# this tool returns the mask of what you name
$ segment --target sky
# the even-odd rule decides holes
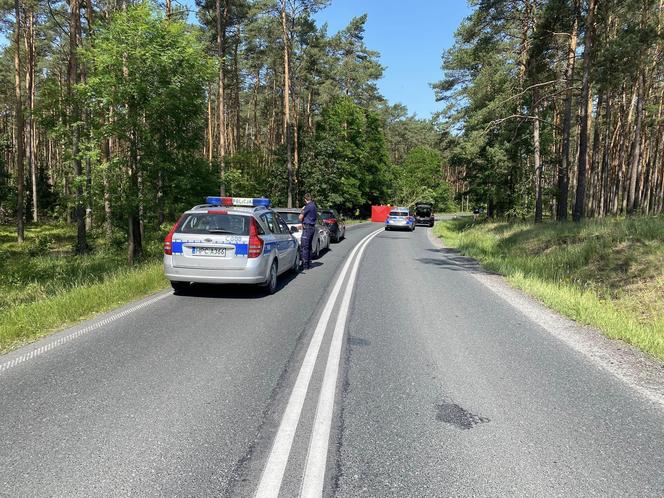
[[[328,34],[332,35],[347,25],[353,17],[368,14],[365,37],[365,43],[368,48],[380,52],[380,63],[386,67],[383,77],[378,83],[379,89],[391,104],[401,103],[407,106],[409,112],[425,119],[442,108],[442,104],[436,103],[433,91],[429,84],[442,79],[441,60],[443,51],[452,46],[455,32],[462,19],[471,14],[466,0],[331,0],[330,5],[315,15],[318,25],[328,22]],[[194,0],[177,0],[173,2],[192,8],[191,21],[195,23]],[[0,47],[6,41],[0,36]]]
[[[353,17],[368,13],[364,43],[369,49],[381,52],[380,63],[386,67],[383,78],[378,83],[379,89],[391,104],[400,103],[406,105],[410,113],[414,113],[421,118],[429,118],[432,113],[442,109],[442,104],[436,103],[434,93],[429,84],[442,79],[441,58],[444,51],[452,46],[455,32],[463,18],[471,13],[465,0],[331,0],[331,5],[315,15],[318,23],[328,22],[330,36],[345,27]]]

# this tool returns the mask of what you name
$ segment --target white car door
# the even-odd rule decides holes
[[[296,256],[299,249],[299,245],[295,237],[291,234],[288,226],[285,222],[281,217],[277,216],[279,225],[284,236],[283,248],[287,259],[288,263],[286,267],[291,268],[295,262]]]

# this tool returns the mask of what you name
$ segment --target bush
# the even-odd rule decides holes
[[[46,234],[39,234],[34,240],[28,247],[27,251],[30,256],[38,256],[47,255],[50,253],[54,243],[54,239],[50,236]]]

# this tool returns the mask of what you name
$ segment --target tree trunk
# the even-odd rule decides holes
[[[164,209],[163,178],[161,169],[158,173],[157,186],[157,197],[158,219],[158,225],[161,226],[164,222],[165,218]]]
[[[543,218],[542,195],[542,180],[543,172],[542,170],[541,155],[540,128],[538,94],[536,88],[533,92],[533,100],[534,104],[533,115],[533,134],[534,156],[534,169],[535,191],[535,223],[541,223]]]
[[[597,109],[594,120],[593,131],[593,140],[590,164],[591,182],[590,188],[589,211],[590,215],[594,217],[598,211],[599,194],[600,196],[599,189],[601,185],[600,175],[600,171],[598,167],[599,154],[599,150],[601,138],[600,132],[599,119],[604,99],[603,91],[600,91],[598,96]]]
[[[530,35],[532,20],[534,13],[534,6],[531,2],[531,0],[521,0],[522,6],[514,5],[516,12],[522,12],[523,17],[521,19],[521,33],[519,45],[518,66],[518,86],[519,90],[523,90],[524,83],[528,67],[529,50],[530,42]],[[348,90],[351,85],[347,85]]]
[[[225,49],[226,29],[228,10],[228,5],[227,0],[224,0],[224,6],[222,14],[221,0],[216,0],[217,34],[217,47],[219,62],[218,112],[219,136],[219,146],[218,157],[220,165],[220,194],[222,197],[226,195],[225,179],[226,134],[225,113],[224,98],[225,100],[224,79]]]
[[[260,132],[258,116],[258,97],[260,82],[260,69],[258,69],[256,74],[256,78],[253,91],[253,147],[260,147],[261,140],[260,139]]]
[[[20,4],[19,0],[14,0],[15,18],[15,31],[14,35],[15,47],[14,63],[15,69],[15,130],[16,152],[15,156],[17,175],[17,238],[19,243],[24,243],[24,153],[24,126],[22,102],[21,77],[22,72],[20,54],[20,33],[21,27]]]
[[[129,191],[128,224],[128,261],[129,265],[133,265],[142,254],[142,243],[140,221],[139,192],[140,190],[138,168],[138,153],[137,134],[134,129],[131,134],[130,142],[129,167]]]
[[[576,58],[576,49],[578,33],[578,25],[579,9],[578,0],[574,1],[574,19],[568,47],[567,60],[565,71],[565,85],[566,91],[565,96],[564,113],[562,135],[562,145],[561,162],[558,171],[558,220],[566,220],[568,209],[569,183],[570,141],[570,136],[572,125],[573,76]]]
[[[589,0],[586,22],[586,31],[584,37],[584,65],[582,85],[580,126],[578,164],[576,194],[573,216],[574,222],[579,222],[585,215],[586,170],[587,166],[589,125],[590,79],[591,53],[593,48],[594,16],[596,8],[596,0]]]
[[[655,145],[653,156],[653,166],[654,170],[651,184],[650,207],[650,211],[653,213],[659,213],[660,209],[659,206],[661,199],[660,185],[664,182],[664,174],[660,174],[661,154],[661,144],[664,137],[661,136],[662,123],[664,104],[664,88],[661,93],[657,121],[659,124],[654,127],[653,134]]]
[[[296,102],[294,115],[293,132],[293,172],[294,196],[296,200],[300,194],[299,191],[299,185],[298,181],[299,175],[299,116],[298,108],[299,110],[299,102]]]
[[[27,77],[26,86],[27,106],[29,110],[29,117],[27,121],[27,153],[29,169],[31,177],[32,197],[32,218],[34,222],[38,222],[38,212],[37,171],[35,155],[35,121],[34,117],[35,91],[35,33],[34,26],[35,16],[34,12],[28,11],[26,18],[26,40],[25,40],[27,59]]]
[[[213,119],[211,89],[208,91],[207,102],[207,157],[210,168],[211,169],[213,158],[213,148],[214,150],[213,139],[214,128]]]
[[[241,36],[240,30],[238,27],[236,42],[234,45],[234,70],[235,90],[234,94],[235,106],[235,140],[236,150],[241,147],[241,106],[240,91],[241,87],[238,58],[238,53]]]
[[[103,177],[103,186],[104,190],[103,194],[104,212],[105,217],[104,226],[107,240],[110,241],[112,234],[112,208],[111,203],[110,182],[109,177],[110,173],[108,169],[111,156],[110,140],[106,139],[102,139],[101,154],[102,167],[104,168]]]
[[[70,0],[70,23],[68,83],[68,90],[70,102],[70,122],[72,153],[74,167],[75,189],[75,215],[77,226],[76,254],[84,254],[87,248],[85,216],[83,186],[81,179],[82,173],[82,164],[79,147],[80,137],[80,112],[77,100],[73,93],[73,88],[79,81],[79,72],[77,56],[79,27],[80,23],[80,12],[78,0]]]
[[[93,220],[93,205],[92,182],[92,160],[89,154],[86,154],[85,179],[85,215],[86,231],[92,230]],[[88,39],[92,40],[93,35],[92,31],[93,27],[93,15],[92,0],[86,0],[86,12],[88,32]],[[84,119],[86,136],[90,136],[91,124],[91,114],[89,110],[85,108],[84,113]],[[85,85],[87,82],[87,66],[84,64],[81,70],[81,80]],[[81,27],[79,21],[79,39],[82,39]]]
[[[644,77],[642,72],[638,78],[637,89],[637,94],[635,132],[633,143],[632,157],[631,157],[629,173],[629,186],[627,196],[627,215],[634,215],[638,209],[637,182],[640,173],[641,147],[641,135],[643,108],[644,90]]]
[[[287,208],[293,208],[293,175],[291,135],[290,110],[290,86],[289,63],[289,39],[287,26],[286,5],[286,0],[282,0],[281,11],[282,36],[283,40],[284,76],[283,104],[284,108],[284,138],[286,146],[286,161],[288,181],[287,192]]]
[[[600,216],[604,216],[608,213],[609,197],[609,182],[611,159],[611,145],[610,141],[612,124],[611,120],[612,116],[611,111],[611,100],[609,94],[606,99],[605,110],[605,127],[604,148],[602,161],[601,178],[601,187],[599,213]]]

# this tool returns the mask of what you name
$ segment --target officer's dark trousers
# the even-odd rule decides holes
[[[310,267],[311,263],[311,259],[312,243],[313,240],[315,227],[311,225],[304,225],[301,239],[302,259],[304,268]]]

